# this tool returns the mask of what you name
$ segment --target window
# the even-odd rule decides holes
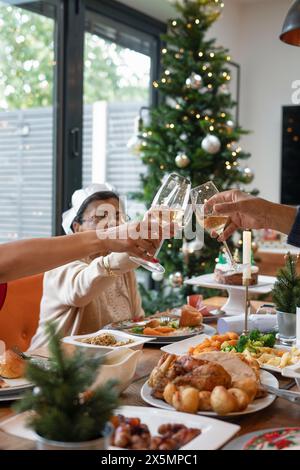
[[[145,171],[139,156],[133,154],[127,145],[135,130],[135,122],[140,110],[144,106],[148,107],[151,103],[151,64],[154,59],[157,41],[148,35],[91,11],[87,11],[85,24],[84,63],[84,122],[83,145],[83,186],[92,182],[107,182],[113,185],[117,192],[122,195],[126,195],[138,191],[140,187],[140,174]],[[139,204],[131,202],[128,208],[131,216],[143,209]]]
[[[76,189],[93,181],[110,181],[122,195],[139,189],[139,174],[144,171],[140,159],[128,152],[127,143],[134,131],[134,122],[141,106],[149,106],[153,101],[154,93],[150,85],[157,75],[160,44],[159,35],[164,29],[164,25],[112,0],[45,0],[28,2],[24,0],[0,0],[0,183],[0,242],[21,238],[44,236],[61,233],[61,213],[69,207],[72,194]]]
[[[55,6],[46,2],[35,2],[41,6],[46,14],[39,14],[27,9],[0,1],[0,59],[1,63],[0,74],[0,212],[0,241],[4,242],[19,238],[51,235],[52,231],[53,173],[53,100],[55,57]]]

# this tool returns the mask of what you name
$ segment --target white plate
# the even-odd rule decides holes
[[[32,385],[26,378],[10,379],[3,378],[3,379],[9,386],[10,387],[1,388],[0,391],[0,398],[7,395],[14,394],[24,391],[32,387]]]
[[[261,410],[271,405],[276,398],[275,395],[268,394],[266,397],[257,399],[252,403],[248,406],[246,410],[239,412],[230,413],[227,415],[222,417],[223,418],[234,416],[244,415],[256,412]],[[160,408],[167,410],[174,410],[173,407],[162,400],[154,398],[151,394],[151,390],[147,381],[143,386],[141,390],[141,396],[144,401],[149,404],[155,407]],[[268,385],[279,389],[279,383],[277,379],[270,373],[266,371],[260,371],[262,384]],[[211,411],[207,412],[201,411],[197,415],[216,416],[221,417],[221,416],[216,413]]]
[[[86,350],[86,352],[93,354],[98,354],[102,356],[112,355],[114,352],[119,350],[123,348],[138,349],[142,349],[144,343],[152,341],[152,338],[145,337],[141,338],[127,333],[122,331],[113,330],[107,329],[103,329],[98,331],[91,334],[81,335],[77,335],[65,337],[62,340],[63,343],[72,345],[78,348],[82,348]],[[81,342],[80,340],[88,338],[93,338],[102,334],[111,334],[119,341],[133,340],[134,341],[123,346],[114,347],[110,346],[100,346]]]
[[[190,338],[162,347],[161,350],[169,354],[172,354],[180,356],[188,353],[190,347],[194,347],[201,343],[206,339],[210,337],[209,335],[205,334],[201,334]]]
[[[207,274],[196,277],[189,280],[185,281],[185,284],[193,285],[211,288],[225,290],[230,289],[239,290],[243,290],[246,288],[243,286],[239,286],[222,284],[215,281],[213,272],[212,274]],[[273,286],[277,278],[270,276],[258,275],[258,284],[249,287],[249,291],[253,293],[269,293]]]
[[[117,409],[116,412],[127,417],[137,417],[149,427],[151,434],[157,434],[158,427],[164,423],[181,423],[189,427],[201,429],[201,434],[180,449],[184,450],[215,450],[221,447],[227,442],[240,430],[240,426],[229,423],[223,421],[196,415],[189,415],[185,413],[163,410],[159,410],[149,407],[124,406]],[[18,437],[25,438],[35,441],[37,436],[34,431],[26,427],[26,418],[29,413],[21,413],[0,423],[0,429],[7,433]],[[112,446],[108,449],[119,449]]]
[[[182,339],[182,337],[158,337],[151,343],[158,345],[166,345],[177,344],[180,342],[186,341],[187,340],[191,340],[200,335],[194,335],[192,336],[191,336],[186,339]],[[210,336],[215,335],[217,332],[216,328],[213,327],[205,324],[203,324],[203,329],[201,333],[201,335]]]
[[[200,334],[204,333],[208,335],[212,335],[216,333],[216,329],[207,325],[203,324],[199,327],[195,327],[196,331],[187,332],[180,335],[170,336],[150,336],[136,333],[128,332],[130,334],[136,337],[141,338],[152,338],[152,344],[160,345],[171,344],[175,342],[181,341],[187,338],[190,338]],[[144,321],[132,323],[133,322],[120,322],[121,325],[143,326],[149,322],[149,319],[142,320]],[[115,331],[125,331],[122,327],[118,330],[118,323],[112,323],[106,327],[108,332],[110,327]]]

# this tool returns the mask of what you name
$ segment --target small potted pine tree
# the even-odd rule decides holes
[[[76,351],[73,355],[67,355],[62,349],[59,336],[55,332],[54,324],[47,324],[48,332],[50,357],[47,365],[29,362],[27,369],[26,376],[34,385],[33,391],[27,393],[22,400],[15,408],[19,411],[31,410],[28,425],[38,434],[37,446],[38,450],[62,450],[103,449],[107,448],[109,439],[112,429],[109,420],[118,404],[118,395],[114,386],[116,382],[111,381],[100,387],[91,390],[90,388],[95,378],[95,374],[101,364],[101,357],[89,357]]]
[[[272,291],[272,297],[277,309],[277,318],[280,343],[289,345],[294,342],[296,335],[296,310],[300,303],[300,277],[297,273],[296,266],[297,262],[297,258],[288,253],[286,256],[286,265],[278,271],[277,278]]]

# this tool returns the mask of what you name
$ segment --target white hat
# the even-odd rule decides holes
[[[76,216],[79,209],[85,200],[90,196],[97,192],[104,191],[114,191],[114,187],[107,183],[100,184],[96,183],[92,183],[91,185],[85,188],[75,191],[72,196],[72,206],[69,210],[65,211],[62,215],[62,226],[66,234],[72,233],[71,225],[73,221]]]

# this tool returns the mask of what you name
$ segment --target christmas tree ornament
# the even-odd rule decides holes
[[[203,140],[201,144],[202,149],[208,153],[211,154],[215,154],[219,152],[221,147],[221,143],[218,137],[214,135],[210,134],[208,134]]]
[[[228,120],[227,122],[226,120],[226,129],[228,132],[232,132],[234,129],[235,125],[233,121],[232,120]]]
[[[226,84],[222,84],[219,88],[218,90],[219,94],[227,95],[231,94],[230,93],[229,87]]]
[[[179,168],[185,168],[190,164],[190,160],[186,154],[182,152],[178,154],[175,159],[176,166]]]
[[[158,282],[159,282],[163,281],[164,277],[164,273],[156,272],[152,272],[151,276],[153,280],[153,281]]]
[[[228,144],[227,143],[227,147],[230,151],[235,152],[240,148],[240,146],[238,142],[234,141],[233,141]]]
[[[143,145],[144,141],[137,135],[133,135],[129,140],[127,144],[127,147],[131,154],[132,153],[134,155],[139,155],[143,147]]]
[[[203,242],[202,242],[196,238],[196,239],[188,243],[187,250],[189,254],[194,254],[196,252],[200,251],[203,247]]]
[[[186,80],[186,86],[193,89],[198,90],[202,87],[203,81],[201,75],[198,74],[193,72]]]
[[[204,87],[198,90],[199,94],[203,95],[210,92],[212,90],[210,90],[206,87]]]
[[[244,168],[243,168],[240,170],[242,174],[242,178],[244,183],[246,184],[250,184],[253,180],[254,178],[254,174],[252,170],[248,167]]]
[[[169,277],[169,281],[171,285],[173,288],[177,288],[182,287],[183,283],[183,276],[181,272],[174,272],[176,273],[172,273]]]
[[[179,138],[181,139],[179,140],[186,141],[188,139],[188,135],[186,133],[182,133],[183,134],[180,134]]]

